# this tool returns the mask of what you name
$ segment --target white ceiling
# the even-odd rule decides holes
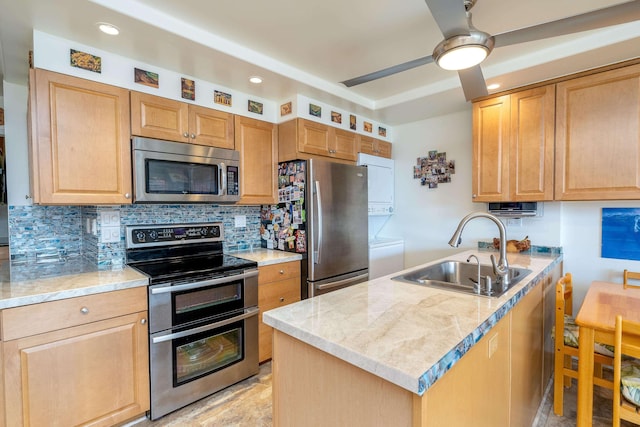
[[[326,0],[322,1],[274,0],[0,0],[0,72],[8,82],[26,84],[33,29],[71,40],[258,96],[279,101],[298,93],[391,125],[405,123],[466,108],[457,73],[439,69],[434,63],[348,89],[340,81],[430,54],[442,36],[424,0]],[[502,82],[502,90],[640,56],[640,20],[606,29],[494,49],[482,66],[487,82]],[[474,25],[482,31],[496,34],[625,2],[605,0],[479,0],[472,11]],[[101,34],[94,25],[103,20],[121,28],[121,34],[116,37]],[[265,82],[259,86],[248,84],[247,77],[261,75]]]

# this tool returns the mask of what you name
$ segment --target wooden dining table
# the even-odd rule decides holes
[[[594,342],[614,345],[615,317],[620,314],[625,319],[640,322],[640,288],[630,288],[624,289],[621,283],[594,281],[590,286],[576,318],[576,323],[579,327],[578,391],[577,402],[577,427],[592,426],[593,399]]]

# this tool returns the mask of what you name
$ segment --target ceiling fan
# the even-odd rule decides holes
[[[435,47],[433,54],[341,82],[346,86],[350,87],[385,77],[423,65],[434,62],[444,69],[458,71],[465,97],[468,101],[488,94],[482,71],[479,65],[491,52],[495,48],[601,28],[634,21],[640,19],[640,0],[635,0],[577,15],[495,35],[491,35],[475,28],[472,23],[470,11],[478,0],[425,0],[436,22],[445,38]]]

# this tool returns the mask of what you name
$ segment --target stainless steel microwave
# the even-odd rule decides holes
[[[139,137],[133,137],[132,143],[134,203],[235,203],[240,199],[239,188],[240,181],[239,160],[239,151],[186,143],[182,143]]]

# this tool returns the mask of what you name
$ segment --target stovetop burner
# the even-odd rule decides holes
[[[224,254],[167,259],[135,263],[129,265],[141,271],[149,276],[154,283],[176,280],[183,280],[202,277],[211,278],[224,275],[228,271],[257,267],[256,262]]]
[[[150,277],[152,283],[166,282],[178,280],[182,281],[197,278],[212,278],[226,275],[229,271],[250,268],[257,268],[256,262],[224,254],[222,243],[224,239],[222,223],[201,223],[197,224],[155,225],[126,226],[127,264],[131,267],[136,268]]]

